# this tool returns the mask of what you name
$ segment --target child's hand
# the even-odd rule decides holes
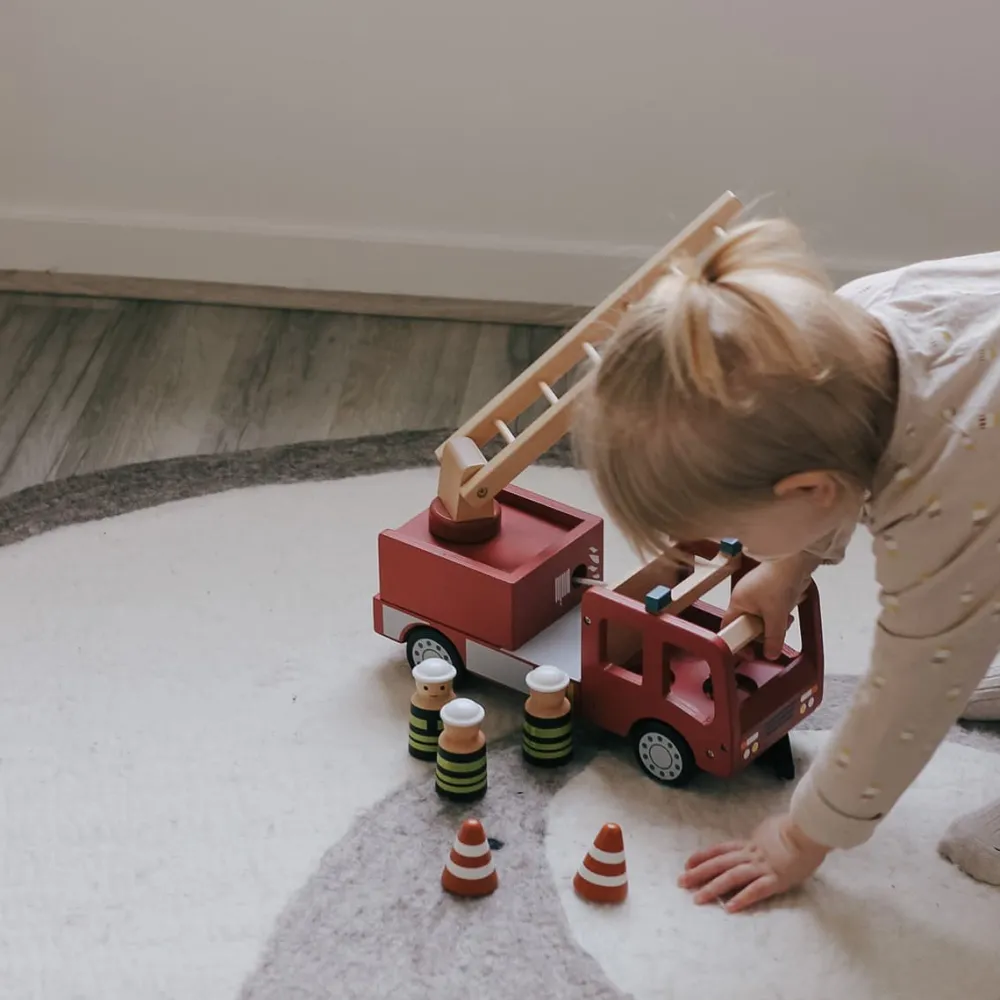
[[[736,894],[725,904],[728,912],[738,912],[773,896],[781,894],[806,880],[824,861],[830,849],[811,840],[793,824],[788,816],[772,816],[763,822],[749,840],[724,843],[696,853],[689,858],[678,883],[683,888],[695,890],[694,901],[698,904],[713,902],[721,897]]]
[[[792,621],[791,612],[799,604],[808,588],[812,573],[819,562],[811,556],[797,556],[778,561],[762,563],[745,575],[733,588],[729,605],[719,627],[724,627],[743,614],[755,615],[763,620],[765,630],[763,648],[765,657],[773,660],[780,655],[786,632]]]

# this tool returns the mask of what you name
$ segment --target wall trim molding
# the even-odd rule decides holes
[[[279,225],[260,220],[156,215],[150,213],[72,212],[0,206],[0,290],[46,294],[161,299],[490,322],[569,326],[660,248],[592,242],[522,239],[485,235]],[[834,258],[826,261],[837,284],[863,274],[897,267],[899,262]],[[664,243],[674,234],[665,230]]]
[[[527,303],[423,296],[300,289],[244,284],[39,271],[0,270],[0,293],[114,299],[131,299],[355,314],[431,320],[568,328],[588,312],[588,307],[538,303]]]

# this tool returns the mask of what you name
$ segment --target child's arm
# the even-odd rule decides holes
[[[949,572],[942,580],[916,585],[910,593],[883,597],[885,609],[878,623],[870,668],[860,683],[850,708],[792,798],[791,819],[808,837],[829,847],[846,848],[864,843],[929,761],[960,715],[968,699],[995,656],[1000,630],[1000,607],[994,600],[1000,581],[994,581],[977,598],[960,586],[954,586]]]
[[[727,908],[739,911],[804,881],[821,863],[830,849],[854,847],[866,841],[930,759],[962,711],[971,692],[987,670],[1000,643],[1000,513],[996,524],[970,538],[965,524],[939,525],[932,534],[922,517],[895,523],[891,535],[881,534],[875,541],[882,605],[868,673],[861,679],[852,704],[793,796],[789,815],[771,817],[748,839],[714,847],[691,858],[679,884],[697,891],[696,902],[707,902],[735,893]]]
[[[809,837],[832,847],[850,847],[864,842],[926,765],[964,709],[967,700],[988,669],[1000,644],[1000,516],[956,487],[941,508],[936,502],[896,516],[875,534],[874,545],[882,611],[878,619],[869,668],[850,707],[793,797],[791,816]]]

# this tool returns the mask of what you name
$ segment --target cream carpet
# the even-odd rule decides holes
[[[687,852],[719,836],[744,831],[791,792],[761,771],[727,784],[703,782],[682,794],[657,787],[616,750],[602,750],[565,775],[527,779],[504,738],[518,723],[519,699],[482,685],[496,784],[481,809],[488,831],[506,842],[495,853],[502,889],[472,906],[442,898],[436,884],[458,814],[435,803],[426,768],[405,755],[410,681],[400,649],[370,630],[377,532],[402,522],[429,500],[436,478],[428,469],[339,480],[238,489],[60,528],[0,549],[0,773],[3,819],[0,872],[0,996],[13,1000],[303,998],[506,998],[530,990],[539,997],[880,999],[1000,998],[1000,892],[972,882],[935,855],[934,844],[954,814],[1000,796],[996,737],[955,733],[869,846],[834,859],[806,891],[757,913],[733,918],[718,908],[694,908],[673,882]],[[863,670],[875,602],[865,538],[858,536],[846,565],[821,574],[829,676]],[[625,907],[595,911],[576,900],[569,879],[595,833],[606,819],[624,826],[632,892]],[[568,469],[535,468],[520,483],[589,509],[598,508],[584,475]],[[609,528],[607,574],[624,574],[635,561]],[[803,765],[825,738],[824,732],[795,732],[794,745]],[[850,682],[833,680],[831,707]]]

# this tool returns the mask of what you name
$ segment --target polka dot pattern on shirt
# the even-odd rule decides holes
[[[811,769],[810,780],[820,795],[802,799],[801,812],[817,831],[828,821],[831,838],[846,842],[863,832],[841,825],[845,819],[868,825],[893,806],[923,762],[934,752],[1000,646],[1000,297],[996,292],[1000,260],[999,252],[965,259],[917,265],[853,295],[885,325],[899,361],[897,418],[889,448],[876,474],[863,523],[873,533],[881,611],[870,667],[834,742]],[[927,308],[908,308],[913,301]]]

